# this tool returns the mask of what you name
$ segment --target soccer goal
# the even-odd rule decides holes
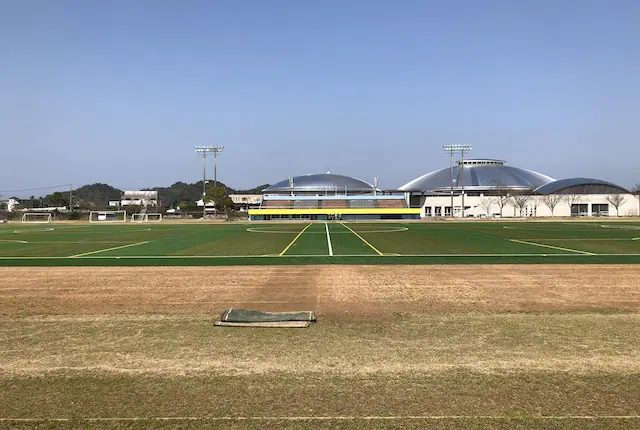
[[[135,213],[131,215],[131,222],[161,222],[163,218],[161,213]]]
[[[22,219],[21,218],[22,223],[52,223],[52,215],[53,214],[49,213],[28,212],[23,214]]]
[[[91,211],[89,215],[89,223],[123,223],[127,221],[126,211]]]

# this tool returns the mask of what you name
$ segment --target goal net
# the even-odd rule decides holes
[[[91,211],[89,215],[89,223],[101,223],[118,222],[123,223],[127,221],[126,211]]]
[[[23,214],[21,221],[24,223],[48,223],[52,222],[52,213],[30,213],[28,212]]]
[[[162,214],[160,213],[135,213],[131,215],[131,222],[161,222],[162,220]]]

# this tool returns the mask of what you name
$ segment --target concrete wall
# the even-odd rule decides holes
[[[550,208],[543,203],[542,195],[530,198],[521,216],[520,210],[510,201],[503,207],[502,217],[551,217],[552,213]],[[499,216],[501,210],[494,197],[480,195],[482,196],[465,196],[465,216],[482,217],[487,217],[486,202],[490,202],[489,216]],[[421,209],[421,217],[449,216],[448,208],[451,204],[450,196],[426,196]],[[573,203],[587,206],[581,216],[596,216],[594,204],[606,205],[605,212],[599,216],[616,216],[615,206],[607,202],[608,195],[580,195],[578,201]],[[639,204],[638,197],[630,194],[624,194],[624,200],[619,209],[619,216],[639,216]],[[570,207],[564,196],[554,209],[552,216],[567,217],[572,215]],[[454,216],[461,216],[461,196],[454,196]],[[429,216],[428,208],[432,209]],[[439,207],[439,216],[436,212]]]

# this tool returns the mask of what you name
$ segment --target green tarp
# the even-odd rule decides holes
[[[293,322],[297,321],[304,322],[315,322],[316,318],[315,313],[311,311],[289,312],[266,312],[255,310],[236,308],[228,308],[220,316],[220,322],[231,323],[261,323],[284,322]]]

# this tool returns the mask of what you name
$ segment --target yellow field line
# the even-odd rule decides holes
[[[597,254],[589,252],[573,249],[543,244],[514,239],[510,239],[510,241],[518,243],[547,248],[582,254],[587,255],[597,255]]]
[[[149,241],[144,241],[142,242],[134,243],[120,246],[103,249],[97,250],[79,254],[73,255],[67,258],[75,258],[94,254],[120,249],[136,246],[149,243]]]
[[[279,255],[279,256],[283,256],[296,241],[312,224],[313,223],[309,223],[306,227],[301,230],[297,235],[287,246]]]
[[[361,236],[356,232],[345,224],[341,222],[340,224],[350,231],[367,245],[379,255],[383,257],[383,253],[381,252],[370,243]]]

